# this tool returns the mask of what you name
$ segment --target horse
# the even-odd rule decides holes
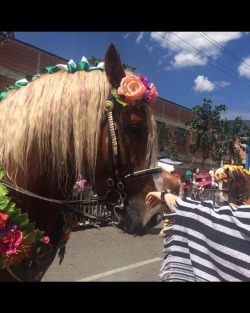
[[[89,182],[99,199],[104,199],[108,210],[111,211],[115,226],[130,234],[142,236],[163,219],[160,207],[148,207],[145,203],[146,194],[152,190],[159,190],[163,189],[162,171],[157,165],[157,143],[156,126],[150,106],[158,95],[154,84],[149,84],[145,76],[137,76],[123,68],[121,59],[114,45],[110,43],[103,62],[94,67],[90,67],[85,57],[77,64],[72,60],[66,65],[60,64],[42,69],[42,74],[27,75],[25,79],[17,82],[17,88],[9,88],[7,92],[0,94],[0,271],[0,281],[41,281],[43,276],[57,255],[63,260],[66,245],[73,227],[72,201],[68,199],[79,172]]]
[[[216,170],[214,178],[218,186],[219,199],[220,203],[232,203],[236,205],[240,205],[246,203],[247,203],[250,193],[250,171],[245,169],[240,166],[232,165],[224,165],[224,167],[221,167]]]

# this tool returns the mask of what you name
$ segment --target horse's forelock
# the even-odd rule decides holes
[[[30,168],[29,156],[36,159],[36,165],[41,171],[46,168],[45,161],[53,162],[49,169],[54,169],[59,177],[64,177],[67,173],[68,155],[73,153],[69,147],[75,146],[74,157],[75,167],[74,172],[85,174],[86,169],[90,175],[94,175],[101,119],[104,112],[103,108],[110,91],[110,86],[104,72],[98,71],[85,72],[81,71],[72,74],[62,71],[52,74],[45,74],[36,80],[23,87],[10,93],[1,103],[0,126],[0,162],[7,172],[12,164],[16,170],[9,175],[18,175],[21,170],[27,177],[33,173]],[[29,155],[36,150],[36,155]]]

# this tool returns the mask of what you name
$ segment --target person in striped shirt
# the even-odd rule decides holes
[[[219,207],[214,207],[212,201],[205,201],[201,202],[185,198],[181,198],[168,192],[167,193],[154,191],[148,193],[145,200],[147,205],[156,205],[160,203],[167,206],[168,210],[167,218],[171,220],[165,232],[164,247],[163,252],[165,256],[161,267],[159,276],[161,281],[211,282],[227,282],[250,281],[250,205],[242,205],[237,207],[229,204],[226,204]]]

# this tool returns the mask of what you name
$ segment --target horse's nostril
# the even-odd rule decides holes
[[[163,215],[159,213],[155,213],[157,214],[153,215],[148,224],[148,229],[152,228],[160,223],[162,220]]]

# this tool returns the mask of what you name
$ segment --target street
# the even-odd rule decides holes
[[[113,226],[102,227],[98,229],[94,227],[80,229],[73,232],[66,247],[66,252],[65,257],[61,265],[59,265],[59,259],[57,256],[54,261],[44,276],[41,282],[88,282],[92,281],[97,282],[159,282],[159,272],[163,259],[163,243],[164,239],[158,236],[163,224],[161,223],[152,229],[145,235],[141,237],[130,235]]]

